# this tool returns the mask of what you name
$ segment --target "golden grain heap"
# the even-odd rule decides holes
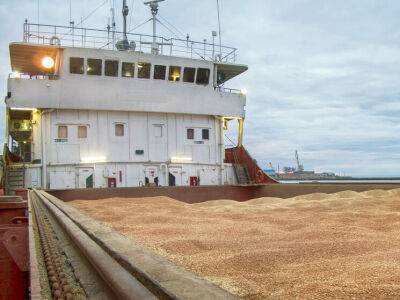
[[[115,198],[92,201],[77,200],[69,203],[92,217],[103,222],[138,243],[142,244],[174,262],[236,294],[248,299],[271,298],[400,298],[400,189],[388,191],[378,190],[360,193],[348,191],[331,194],[312,194],[289,199],[261,198],[239,203],[231,200],[218,200],[195,204],[187,204],[165,197],[125,199]]]

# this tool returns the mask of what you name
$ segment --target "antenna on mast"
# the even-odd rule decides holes
[[[219,59],[221,62],[222,56],[222,44],[221,29],[220,12],[219,0],[217,0],[217,8],[218,18],[219,34],[219,46],[220,50]]]
[[[115,13],[115,5],[114,0],[112,2],[112,4],[110,9],[111,19],[111,25],[112,26],[108,25],[108,30],[112,29],[112,44],[114,48],[115,42],[115,34],[116,30]]]
[[[127,35],[127,22],[126,17],[127,17],[129,13],[129,9],[127,5],[126,0],[123,0],[122,14],[123,16],[123,39],[117,42],[116,44],[116,48],[119,50],[132,50],[133,47],[134,49],[134,45],[131,46],[128,40]]]
[[[157,21],[158,5],[159,7],[158,3],[161,2],[165,1],[166,0],[154,0],[152,1],[144,2],[144,4],[149,6],[151,10],[152,15],[153,27],[153,37],[152,50],[151,50],[153,54],[158,54],[159,50],[159,46],[156,40],[156,24],[158,20]]]
[[[126,42],[128,40],[127,37],[127,22],[126,17],[127,17],[129,13],[129,9],[126,3],[126,0],[123,0],[123,6],[122,10],[123,18],[123,38]]]

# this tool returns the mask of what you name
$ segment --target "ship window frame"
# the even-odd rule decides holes
[[[197,68],[196,77],[196,84],[198,85],[202,85],[206,86],[209,85],[210,81],[211,70],[208,68]],[[203,71],[208,72],[207,76],[205,76],[202,80],[201,76],[200,78],[198,77],[203,75],[202,73]],[[207,79],[204,79],[205,78]]]
[[[159,139],[163,137],[163,125],[161,124],[153,124],[154,136],[155,138]]]
[[[57,128],[57,138],[60,139],[68,139],[68,126],[66,125],[58,125]],[[61,129],[64,128],[65,128],[64,134],[63,135]]]
[[[186,136],[188,140],[194,140],[195,132],[194,128],[187,128],[186,132]]]
[[[182,68],[181,66],[177,66],[173,65],[174,66],[169,66],[168,76],[168,80],[172,82],[179,82],[181,81],[182,73]],[[179,70],[179,76],[175,76],[175,80],[174,78],[174,74],[173,72],[177,70],[178,68]],[[176,80],[177,79],[179,80]]]
[[[103,60],[98,58],[87,58],[86,65],[86,75],[93,76],[102,76],[103,62]],[[95,66],[94,71],[92,72],[93,71],[88,69],[91,68],[89,61],[96,63],[100,62],[100,65]],[[90,72],[92,73],[89,73]]]
[[[70,74],[83,75],[85,71],[85,61],[83,57],[69,57],[69,70]],[[79,60],[79,64],[80,66],[76,69],[79,69],[79,71],[74,72],[73,68],[72,70],[74,59],[77,64]]]
[[[128,78],[134,78],[136,73],[135,70],[136,64],[133,62],[122,62],[121,67],[121,77]],[[127,76],[126,73],[127,75],[125,68],[124,70],[124,66],[127,66],[125,65],[130,65],[132,68],[131,72],[132,70],[131,76]],[[125,74],[124,72],[125,70]]]
[[[137,77],[139,79],[150,79],[151,77],[151,70],[152,64],[148,62],[138,62],[138,66]],[[146,65],[148,68],[148,74],[147,72],[144,74],[148,75],[146,76],[141,75],[141,68],[143,71],[143,69]]]
[[[208,128],[203,128],[202,131],[202,140],[210,140],[210,129]]]
[[[115,137],[124,137],[125,135],[125,124],[123,123],[115,123],[114,127],[115,133],[114,131]],[[122,128],[122,130],[123,131],[119,132],[118,128]]]
[[[119,69],[119,60],[115,59],[105,59],[104,62],[104,75],[110,77],[118,77]],[[110,69],[116,73],[114,73],[110,74],[112,75],[107,74],[107,70],[108,70],[107,66],[108,64],[106,63],[111,63],[115,64],[116,62],[116,67],[114,64],[113,68]]]
[[[166,75],[167,67],[166,65],[154,65],[153,75],[153,79],[158,80],[164,80],[166,79]],[[157,75],[157,79],[156,76],[156,69],[159,69],[157,68],[161,68],[165,69],[163,71],[163,75],[162,77],[161,75],[159,79]],[[161,74],[157,74],[159,75]]]
[[[183,82],[188,83],[194,83],[196,79],[196,68],[192,67],[184,67],[183,72]],[[188,80],[186,76],[187,76],[187,72],[186,71],[188,70],[193,71],[193,77],[192,81]]]
[[[87,139],[88,135],[88,126],[86,125],[78,125],[77,128],[77,138],[80,140]],[[84,130],[84,134],[85,135],[81,136],[81,131],[79,130],[83,128],[85,128]]]

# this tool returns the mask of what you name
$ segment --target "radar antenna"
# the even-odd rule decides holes
[[[149,6],[151,10],[152,15],[153,27],[153,34],[152,53],[154,54],[158,54],[159,49],[159,45],[156,40],[156,34],[157,30],[156,26],[157,20],[158,22],[156,15],[157,17],[158,11],[158,3],[161,2],[166,1],[164,0],[152,0],[154,1],[150,1],[144,2],[144,4]]]

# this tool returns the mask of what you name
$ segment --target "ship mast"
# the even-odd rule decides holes
[[[126,0],[123,0],[122,14],[123,16],[123,36],[122,40],[118,41],[116,45],[116,48],[119,50],[130,50],[131,48],[127,36],[127,21],[126,19],[129,13],[129,9],[127,5]]]
[[[152,0],[154,1],[149,1],[144,3],[144,4],[149,6],[151,10],[153,25],[153,37],[152,50],[151,50],[153,54],[158,54],[159,49],[159,45],[156,40],[156,36],[157,30],[156,26],[158,19],[157,21],[158,7],[158,3],[166,0]]]
[[[123,39],[124,41],[128,41],[127,34],[127,21],[126,19],[129,13],[129,9],[126,3],[126,0],[123,0],[123,6],[122,10],[123,18]]]

